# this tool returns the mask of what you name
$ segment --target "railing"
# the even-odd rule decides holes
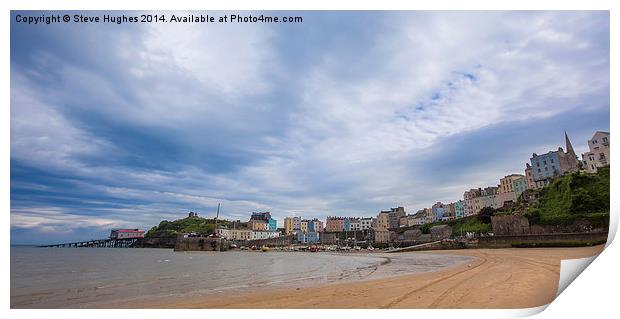
[[[65,243],[39,246],[40,247],[68,248],[79,248],[83,247],[94,248],[130,248],[135,247],[135,244],[142,238],[125,238],[123,239],[106,239],[90,240],[86,241]]]

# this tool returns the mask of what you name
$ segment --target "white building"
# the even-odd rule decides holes
[[[583,167],[587,172],[591,173],[595,173],[599,167],[606,166],[610,164],[610,133],[608,132],[596,131],[592,139],[588,140],[589,152],[582,154]]]
[[[360,222],[360,228],[361,230],[370,229],[373,225],[375,219],[371,217],[367,218],[361,218],[359,222]]]
[[[260,231],[252,231],[252,240],[263,239],[273,238],[281,236],[280,235],[280,233],[276,231],[266,231],[268,230],[263,231],[259,230]]]

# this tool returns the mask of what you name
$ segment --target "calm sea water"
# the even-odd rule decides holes
[[[58,248],[11,247],[11,308],[81,308],[96,307],[120,301],[183,297],[198,295],[258,291],[262,289],[289,287],[298,288],[335,282],[381,278],[382,277],[435,270],[469,260],[467,257],[418,254],[343,253],[267,252],[239,251],[217,252],[175,252],[169,249]]]

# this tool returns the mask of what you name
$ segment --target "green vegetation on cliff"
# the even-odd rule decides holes
[[[589,221],[595,225],[608,225],[609,221],[610,201],[610,169],[608,165],[607,167],[599,168],[597,174],[577,173],[571,173],[556,179],[549,185],[540,191],[539,203],[536,207],[527,209],[525,213],[531,224],[550,225],[569,224],[579,219],[584,219]]]
[[[170,221],[165,220],[160,222],[158,226],[154,226],[146,233],[145,237],[149,238],[158,237],[175,237],[181,234],[187,233],[210,234],[214,232],[215,228],[215,219],[208,219],[200,217],[186,217],[186,218]],[[219,220],[218,225],[230,226],[230,222],[225,220]]]

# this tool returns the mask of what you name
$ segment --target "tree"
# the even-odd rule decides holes
[[[485,207],[481,209],[478,215],[478,218],[482,223],[489,224],[491,223],[491,217],[494,216],[495,211],[496,210],[491,207]]]

